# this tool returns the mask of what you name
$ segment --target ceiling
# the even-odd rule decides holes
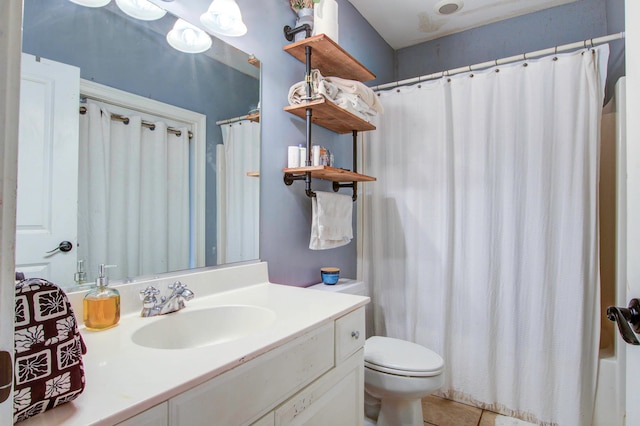
[[[435,39],[447,35],[517,16],[568,3],[579,0],[393,0],[349,0],[361,14],[376,30],[394,50]]]

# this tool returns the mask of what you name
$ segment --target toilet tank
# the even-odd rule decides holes
[[[334,285],[327,285],[323,283],[318,283],[307,288],[317,290],[364,296],[371,297],[368,286],[364,281],[342,278]],[[367,338],[373,335],[373,316],[372,301],[365,306],[366,336]]]

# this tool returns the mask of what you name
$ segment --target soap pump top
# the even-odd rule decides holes
[[[109,281],[105,271],[106,268],[116,266],[100,264],[98,276],[96,280],[96,286],[87,293],[83,300],[83,318],[86,328],[90,330],[103,330],[115,326],[118,322],[120,318],[120,294],[115,288],[108,287]]]
[[[106,268],[109,268],[117,266],[115,265],[109,265],[101,264],[100,263],[99,268],[98,276],[96,280],[96,286],[100,287],[104,287],[108,286],[109,282],[109,280],[107,276],[106,275]]]

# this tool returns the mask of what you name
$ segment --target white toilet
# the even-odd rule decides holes
[[[365,396],[367,404],[367,410],[366,415],[370,418],[375,418],[377,409],[373,403],[375,399],[380,400],[380,408],[377,418],[377,425],[387,426],[423,426],[423,416],[421,399],[425,397],[442,386],[444,381],[443,374],[444,361],[438,354],[420,345],[411,342],[393,338],[378,336],[372,336],[366,340],[364,349],[365,367]]]
[[[443,373],[444,361],[438,354],[420,345],[411,342],[393,338],[371,335],[373,328],[371,310],[371,304],[367,305],[366,318],[367,339],[364,346],[365,372],[365,421],[366,425],[395,426],[423,426],[423,417],[421,399],[425,397],[442,386],[444,381]],[[317,284],[309,288],[343,293],[369,296],[368,288],[363,281],[340,279],[336,285]]]

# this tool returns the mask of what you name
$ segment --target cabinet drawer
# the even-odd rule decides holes
[[[363,306],[356,310],[336,320],[335,325],[335,354],[336,364],[338,364],[363,346],[366,338],[365,325],[365,310]]]

